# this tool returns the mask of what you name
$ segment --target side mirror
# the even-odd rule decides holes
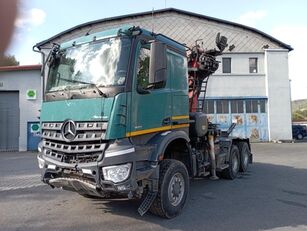
[[[47,58],[47,66],[50,67],[54,66],[56,62],[59,62],[60,58],[59,52],[60,50],[60,45],[54,43],[52,48]]]
[[[164,43],[158,42],[155,42],[151,43],[151,54],[150,58],[149,75],[149,84],[154,84],[161,83],[166,81],[167,65],[166,49],[166,45]]]

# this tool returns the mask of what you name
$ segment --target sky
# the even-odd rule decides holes
[[[197,13],[238,23],[253,27],[264,32],[293,47],[295,49],[289,53],[289,77],[291,81],[291,92],[292,100],[303,99],[307,99],[307,73],[304,69],[305,65],[305,56],[307,52],[306,44],[307,40],[307,0],[301,0],[203,0],[115,0],[111,1],[97,0],[20,0],[19,15],[15,23],[15,33],[11,44],[6,53],[15,56],[21,65],[36,64],[41,62],[41,58],[39,54],[32,51],[33,45],[63,31],[79,24],[94,20],[127,14],[148,11],[155,9],[162,9],[171,7]]]

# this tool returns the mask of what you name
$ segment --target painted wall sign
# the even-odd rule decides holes
[[[38,133],[40,131],[40,127],[39,123],[34,123],[30,125],[31,129],[31,133]]]
[[[28,100],[36,100],[37,96],[37,91],[33,89],[28,89],[26,93],[26,96]]]

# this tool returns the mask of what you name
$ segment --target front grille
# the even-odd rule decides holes
[[[68,154],[62,153],[55,151],[46,149],[44,153],[46,156],[52,159],[65,163],[72,164],[83,163],[87,163],[96,162],[99,157],[102,154],[100,153],[81,154]]]
[[[86,141],[98,141],[104,138],[104,133],[102,132],[98,132],[91,131],[87,132],[81,133],[76,136],[74,140],[75,142]],[[62,141],[63,139],[61,132],[53,131],[49,131],[47,130],[42,133],[42,137],[48,139],[53,140]]]
[[[106,130],[107,128],[107,123],[103,122],[77,122],[76,125],[76,129],[80,131],[81,130]],[[63,123],[57,122],[55,123],[43,123],[42,125],[42,129],[45,130],[61,130],[62,126]]]
[[[85,144],[79,144],[75,145],[66,143],[60,143],[43,140],[43,147],[56,151],[60,152],[69,153],[86,153],[102,151],[104,150],[106,144],[105,143]]]
[[[97,161],[97,160],[102,153],[105,148],[106,144],[104,141],[106,129],[107,129],[107,123],[101,122],[75,122],[76,135],[74,139],[70,142],[66,142],[62,135],[61,131],[63,123],[61,122],[48,123],[42,123],[42,135],[43,141],[44,153],[47,157],[66,163],[74,164],[79,163],[88,163]]]
[[[107,123],[99,122],[79,122],[81,123],[76,123],[76,125],[77,135],[73,141],[73,142],[92,141],[99,141],[105,138],[105,132],[107,128]],[[42,138],[50,140],[62,141],[64,140],[61,133],[62,123],[43,123],[42,126]]]

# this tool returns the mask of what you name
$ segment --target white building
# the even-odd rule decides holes
[[[36,149],[39,138],[39,111],[41,104],[41,80],[40,73],[41,65],[32,65],[29,66],[0,67],[0,151],[15,150],[23,151]]]
[[[233,120],[237,120],[237,126],[232,135],[248,137],[256,141],[285,140],[292,139],[290,87],[288,73],[288,52],[292,50],[290,46],[256,29],[235,23],[176,9],[171,9],[156,10],[153,17],[151,11],[147,12],[102,19],[82,24],[62,32],[44,41],[37,44],[44,51],[48,52],[52,43],[60,43],[91,33],[128,24],[142,27],[155,32],[164,34],[175,40],[190,46],[195,44],[195,40],[203,38],[204,48],[215,48],[215,37],[218,32],[227,37],[229,45],[223,56],[219,57],[221,64],[217,72],[210,78],[207,91],[206,110],[211,121],[220,124],[223,129],[227,129]],[[5,74],[0,73],[0,93],[4,91],[19,90],[19,103],[21,108],[31,108],[33,115],[29,116],[20,116],[20,127],[19,150],[25,150],[27,138],[22,137],[26,130],[26,123],[30,120],[36,121],[38,106],[40,100],[39,89],[40,80],[38,69],[30,74],[26,72],[14,76],[9,72]],[[31,101],[23,99],[26,89],[37,89],[37,101]],[[14,84],[22,79],[23,83],[19,81],[20,89]],[[33,73],[37,77],[30,77]],[[1,81],[5,87],[1,87]]]
[[[171,8],[151,12],[146,12],[107,18],[86,23],[74,27],[56,35],[38,44],[41,48],[48,47],[54,42],[59,43],[87,34],[127,24],[142,27],[155,32],[164,34],[175,40],[190,46],[195,44],[195,40],[203,38],[204,48],[214,48],[216,35],[219,32],[228,38],[228,48],[223,56],[219,58],[221,62],[220,69],[209,79],[206,108],[211,121],[220,124],[223,129],[228,128],[234,119],[239,123],[232,134],[250,138],[257,141],[282,140],[292,139],[291,116],[291,108],[290,87],[288,73],[288,52],[292,50],[290,46],[256,29],[235,23],[202,15]]]

